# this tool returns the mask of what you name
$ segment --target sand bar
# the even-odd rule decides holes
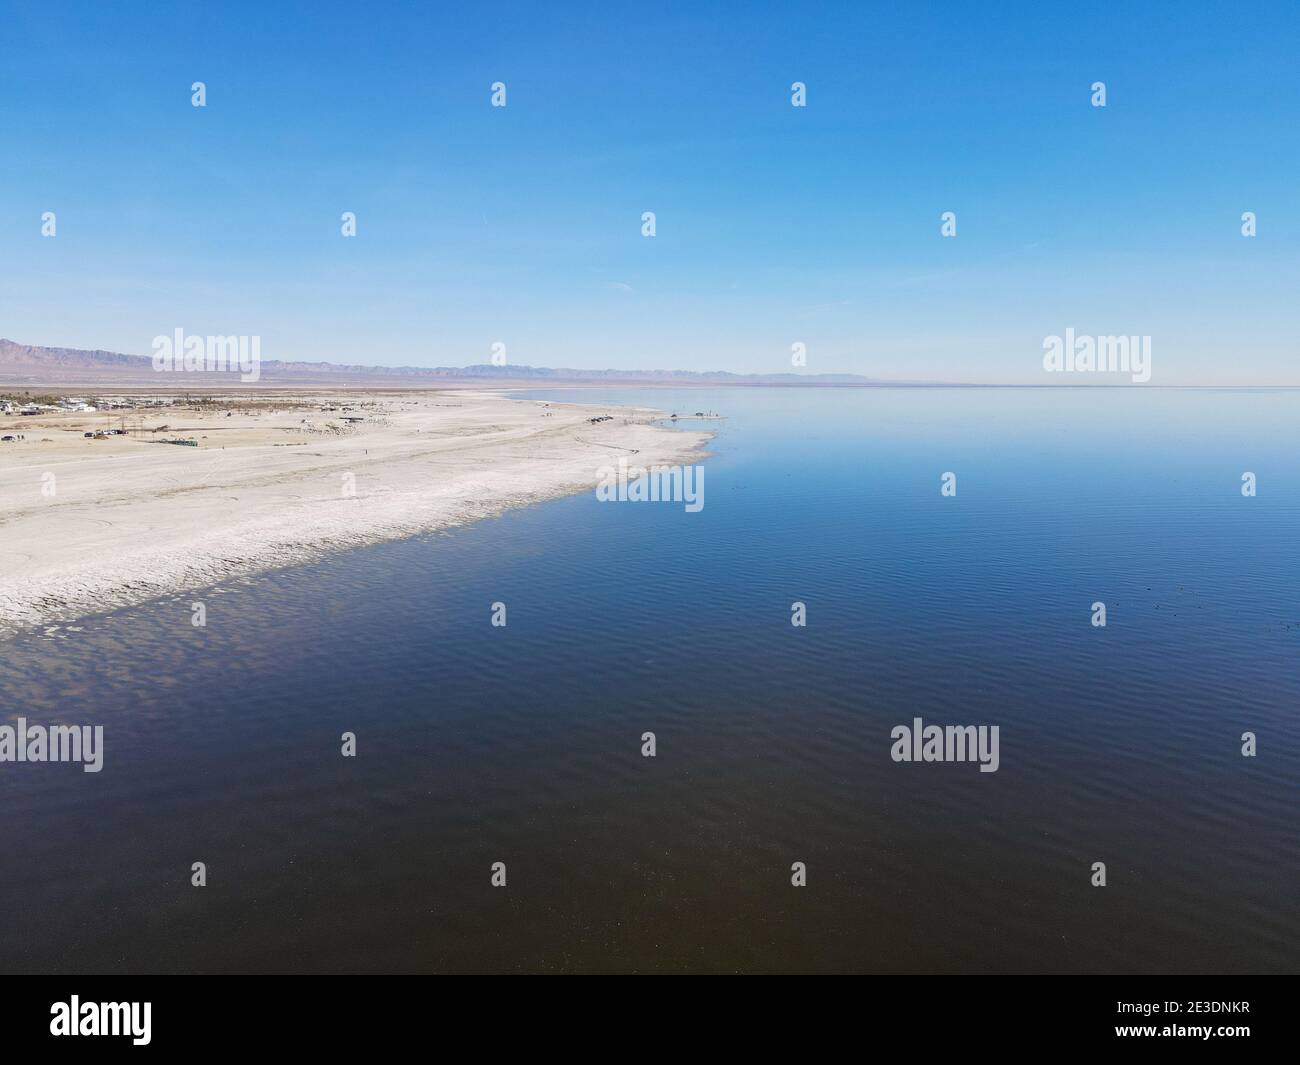
[[[624,456],[640,467],[698,462],[710,433],[705,429],[673,430],[652,423],[664,414],[645,408],[548,403],[478,392],[332,391],[327,393],[209,396],[200,402],[176,399],[166,408],[0,416],[0,436],[21,434],[25,440],[0,443],[0,637],[275,568],[306,562],[349,547],[408,536],[496,515],[509,508],[595,488],[599,470]]]

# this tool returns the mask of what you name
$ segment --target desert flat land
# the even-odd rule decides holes
[[[549,403],[476,392],[359,391],[211,394],[199,400],[171,396],[166,407],[0,416],[0,436],[21,435],[23,440],[0,443],[0,635],[98,613],[181,590],[310,560],[338,550],[464,523],[528,503],[595,488],[599,469],[625,456],[640,467],[695,462],[711,433],[697,429],[676,431],[653,424],[663,413],[639,408]],[[85,433],[120,432],[88,439]],[[195,447],[163,441],[193,440]]]

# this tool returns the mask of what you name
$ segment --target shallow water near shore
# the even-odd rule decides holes
[[[721,412],[698,514],[672,503],[600,503],[591,492],[472,524],[0,642],[0,720],[104,726],[103,772],[56,764],[0,764],[0,972],[507,971],[1234,972],[1300,969],[1300,391],[888,389],[582,390],[527,393],[527,397]],[[1000,766],[894,763],[889,732],[920,717],[926,724],[999,726]],[[808,887],[791,887],[791,863],[806,862]],[[357,734],[357,757],[340,757],[342,732]],[[790,626],[793,602],[807,604],[807,628]],[[207,863],[207,887],[190,886],[194,861]],[[191,626],[191,603],[206,603],[207,627]],[[643,732],[656,733],[657,757],[641,757]],[[1092,863],[1106,863],[1107,886],[1091,887]],[[1258,756],[1241,757],[1245,731],[1257,734]],[[508,625],[491,626],[492,603],[506,603]],[[507,887],[489,884],[496,861],[507,864]],[[957,474],[957,496],[940,495],[943,473]],[[1090,623],[1096,601],[1107,604],[1107,627]],[[1258,496],[1241,495],[1245,471],[1257,477]]]

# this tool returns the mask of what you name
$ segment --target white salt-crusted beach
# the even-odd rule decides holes
[[[0,635],[98,613],[226,579],[312,560],[343,549],[457,525],[548,498],[595,489],[599,470],[626,456],[636,467],[697,462],[711,433],[652,425],[663,413],[647,409],[516,400],[485,392],[351,392],[218,396],[203,404],[128,411],[0,416],[0,436],[22,434],[25,440],[0,444]],[[123,427],[126,434],[87,438],[84,434]],[[192,438],[198,446],[163,443]]]

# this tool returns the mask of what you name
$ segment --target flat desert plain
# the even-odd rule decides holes
[[[315,559],[333,551],[469,522],[520,505],[595,488],[600,470],[624,458],[642,467],[694,463],[711,434],[698,428],[674,430],[656,424],[663,412],[640,408],[550,403],[478,392],[336,391],[210,394],[200,399],[174,396],[166,407],[0,416],[0,436],[22,435],[22,440],[0,443],[0,636],[100,613],[181,590]]]

